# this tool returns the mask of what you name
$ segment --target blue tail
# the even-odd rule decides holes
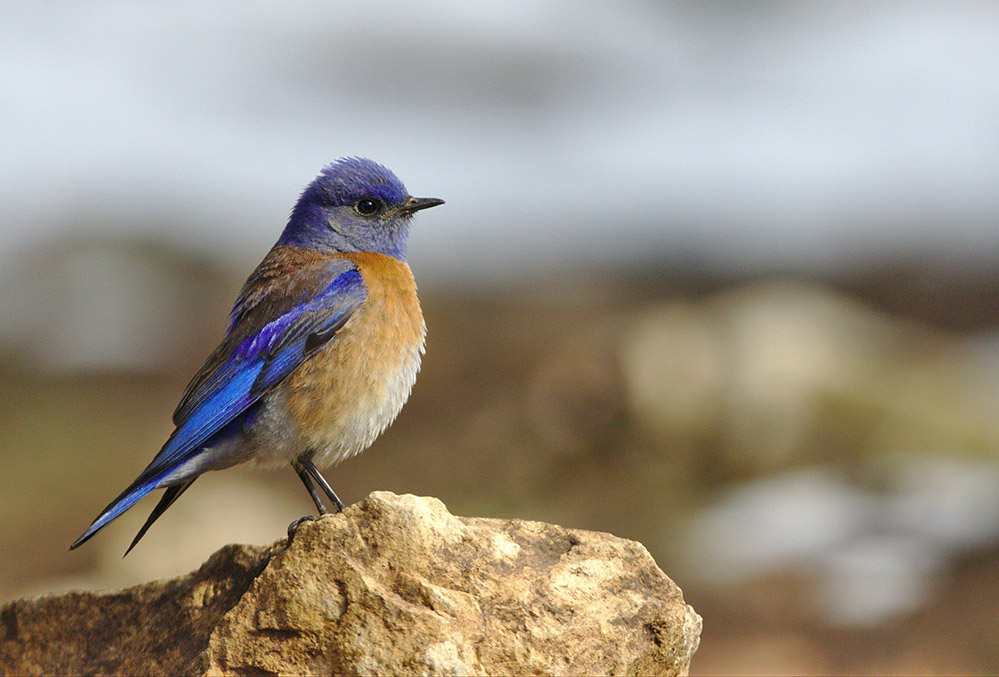
[[[156,488],[168,473],[168,472],[159,472],[151,476],[144,472],[126,489],[106,507],[81,536],[70,546],[71,550],[80,546],[115,519],[131,507],[138,501]]]
[[[129,548],[130,551],[149,527],[193,481],[197,475],[210,467],[202,467],[192,476],[170,478],[181,467],[207,451],[215,444],[241,434],[248,421],[252,421],[259,407],[252,405],[226,423],[222,430],[216,430],[213,436],[205,440],[203,435],[191,435],[188,423],[177,428],[154,459],[130,485],[104,509],[85,532],[69,548],[76,549],[154,489],[169,486],[166,494]],[[192,425],[197,425],[201,419],[196,419]]]

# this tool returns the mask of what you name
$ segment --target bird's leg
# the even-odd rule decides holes
[[[299,458],[292,461],[292,465],[296,472],[308,491],[317,508],[320,516],[328,513],[320,495],[314,484],[309,468],[316,472],[315,468],[310,461]]]
[[[322,489],[326,496],[336,504],[338,512],[343,510],[345,506],[322,475],[316,466],[312,463],[311,459],[300,459],[300,463],[311,477]]]

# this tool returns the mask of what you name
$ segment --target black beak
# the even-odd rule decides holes
[[[420,210],[444,204],[444,200],[436,198],[423,198],[409,197],[403,205],[397,212],[403,215],[410,215]]]

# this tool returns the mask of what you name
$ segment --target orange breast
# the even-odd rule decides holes
[[[288,412],[297,425],[304,442],[316,453],[315,460],[320,463],[337,462],[366,448],[394,419],[407,399],[416,377],[424,344],[425,326],[412,273],[408,265],[391,257],[370,253],[341,254],[357,265],[369,294],[365,301],[324,350],[300,366],[282,385]]]

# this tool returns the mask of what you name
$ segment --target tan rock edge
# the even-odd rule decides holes
[[[700,638],[701,618],[683,600],[681,591],[657,566],[643,545],[609,535],[526,521],[454,517],[438,499],[377,492],[339,514],[301,524],[290,538],[268,547],[230,545],[215,553],[198,571],[182,577],[112,592],[78,592],[13,601],[0,609],[0,674],[98,673],[165,674],[610,674],[685,675]]]

